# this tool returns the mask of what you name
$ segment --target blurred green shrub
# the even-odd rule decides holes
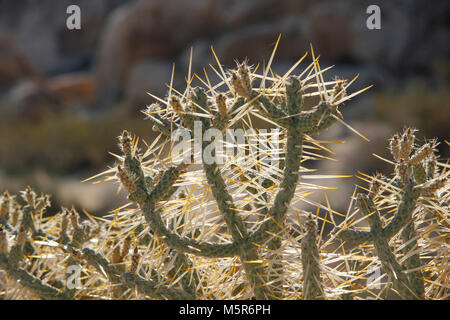
[[[77,115],[70,112],[56,114],[49,114],[39,121],[13,120],[6,117],[0,117],[0,165],[5,173],[16,174],[23,174],[37,169],[41,169],[58,174],[68,174],[82,170],[94,171],[104,167],[104,163],[108,160],[108,151],[114,152],[118,150],[117,145],[111,139],[111,132],[118,132],[125,127],[129,127],[139,132],[144,138],[154,134],[149,124],[139,120],[139,116],[132,114],[124,108],[119,108],[100,116],[90,117]]]
[[[450,109],[450,86],[442,82],[433,87],[420,80],[412,80],[400,91],[389,90],[375,95],[374,110],[376,119],[389,123],[395,128],[400,128],[405,125],[419,128],[421,137],[431,138],[436,137],[441,141],[449,139]],[[444,148],[441,152],[448,152],[448,148]],[[446,154],[441,155],[446,157]]]

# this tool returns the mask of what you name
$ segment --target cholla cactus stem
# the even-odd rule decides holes
[[[319,250],[317,246],[317,227],[316,223],[313,219],[311,213],[305,225],[306,229],[306,233],[301,242],[302,256],[303,280],[303,298],[307,300],[312,300],[323,299],[325,298],[321,280],[319,254]]]

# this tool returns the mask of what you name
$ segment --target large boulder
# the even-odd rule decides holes
[[[4,110],[0,110],[16,116],[23,120],[38,121],[50,113],[53,114],[66,110],[79,111],[88,108],[93,102],[96,95],[96,86],[91,75],[83,73],[73,73],[54,77],[48,80],[29,79],[25,78],[18,81],[9,91],[1,101],[1,105],[5,106]]]
[[[15,50],[15,43],[12,37],[5,35],[0,35],[0,88],[5,87],[9,85],[18,79],[22,77],[25,73],[24,66],[28,64],[27,59],[21,54]]]
[[[228,0],[226,3],[226,8],[223,12],[223,18],[227,28],[234,29],[249,25],[258,22],[272,20],[284,15],[291,15],[303,12],[308,9],[311,5],[315,3],[315,0],[305,0],[301,1],[295,0],[264,0],[252,1]]]
[[[291,60],[301,57],[308,49],[308,40],[307,36],[303,31],[303,27],[304,19],[303,15],[294,15],[277,19],[272,21],[256,23],[225,34],[216,41],[215,50],[221,61],[226,65],[233,66],[235,60],[241,60],[248,58],[251,64],[255,64],[264,61],[267,63],[273,50],[274,45],[279,35],[282,34],[282,39],[279,44],[275,58],[277,60],[282,60],[286,59]]]
[[[97,79],[100,89],[100,101],[104,102],[113,100],[121,93],[131,67],[139,60],[151,57],[170,57],[175,55],[188,43],[198,36],[215,34],[222,26],[220,15],[222,0],[203,0],[191,1],[173,0],[161,1],[153,0],[151,1],[137,1],[127,6],[122,7],[113,12],[105,27],[96,60],[96,71]]]
[[[131,0],[74,0],[42,0],[40,1],[0,1],[0,32],[11,36],[15,39],[19,51],[30,61],[32,66],[37,72],[45,74],[54,74],[64,71],[73,66],[71,71],[79,66],[76,62],[87,55],[92,55],[99,40],[99,32],[108,13],[117,6]],[[66,25],[66,21],[69,16],[66,12],[68,6],[77,4],[81,11],[81,30],[69,30]]]

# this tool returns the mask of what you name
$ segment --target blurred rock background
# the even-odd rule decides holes
[[[386,139],[406,125],[418,127],[421,137],[449,139],[450,112],[449,77],[450,2],[443,0],[429,2],[417,0],[376,1],[354,0],[330,1],[298,0],[65,0],[0,0],[0,190],[17,191],[29,184],[41,191],[52,193],[56,211],[59,205],[75,205],[98,215],[117,206],[124,198],[114,196],[117,186],[109,184],[91,185],[80,181],[112,165],[114,161],[107,151],[117,152],[116,137],[124,128],[128,128],[148,141],[152,140],[151,124],[138,112],[153,101],[146,91],[164,96],[174,62],[176,67],[175,87],[182,89],[188,66],[190,47],[194,48],[194,72],[203,73],[203,68],[214,62],[210,49],[211,44],[225,66],[234,66],[234,60],[248,58],[251,64],[267,63],[278,34],[283,34],[272,69],[281,74],[308,50],[310,42],[321,57],[321,66],[336,65],[328,74],[328,79],[337,76],[348,79],[360,74],[353,91],[371,84],[375,86],[342,108],[346,121],[369,138],[371,142],[366,142],[341,125],[336,125],[323,135],[323,139],[345,140],[345,144],[331,145],[337,161],[323,161],[319,166],[323,174],[354,174],[359,170],[366,173],[390,170],[371,153],[387,157]],[[340,181],[318,181],[340,189],[329,193],[333,206],[338,210],[345,210],[355,183],[364,184],[353,178]],[[381,7],[381,30],[366,29],[366,7],[375,3]],[[81,8],[81,30],[68,30],[66,26],[66,8],[73,3]],[[442,155],[448,158],[449,150],[445,143],[440,145]]]

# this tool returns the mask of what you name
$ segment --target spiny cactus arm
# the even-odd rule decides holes
[[[383,236],[388,239],[392,238],[396,234],[405,226],[411,221],[413,212],[418,198],[420,194],[420,191],[414,187],[414,186],[411,182],[405,189],[395,215],[383,229]]]
[[[321,131],[328,128],[335,123],[338,116],[336,112],[336,109],[332,108],[330,112],[328,111],[325,112],[323,117],[316,126],[312,127],[312,128],[305,131],[306,134],[313,134]]]
[[[414,223],[412,220],[402,231],[402,235],[401,233],[403,243],[408,243],[402,251],[406,256],[412,250],[417,250],[417,239],[414,239],[416,235],[414,228]],[[425,291],[422,271],[420,270],[408,272],[408,277],[411,284],[412,288],[417,296],[424,297]],[[420,254],[416,253],[407,258],[404,263],[405,267],[409,270],[421,268]]]
[[[189,111],[190,107],[184,106],[184,108],[182,104],[178,97],[174,95],[172,95],[169,99],[169,103],[171,106],[173,110],[180,118],[183,126],[188,129],[193,130],[194,117],[190,114],[185,111]]]
[[[290,123],[290,119],[287,118],[288,115],[284,113],[281,109],[277,108],[268,98],[260,93],[253,91],[250,98],[251,105],[257,108],[261,115],[265,116],[285,129]]]
[[[51,286],[45,283],[31,274],[27,271],[21,268],[16,265],[12,265],[8,260],[8,256],[4,253],[0,253],[0,267],[5,270],[10,277],[19,282],[25,287],[30,290],[37,294],[41,299],[46,300],[66,300],[72,297],[67,293]]]
[[[245,98],[239,97],[235,102],[230,109],[229,108],[228,114],[233,115],[236,110],[237,110],[244,105],[246,101]]]
[[[178,251],[181,252],[193,254],[199,256],[214,258],[228,257],[232,257],[236,255],[238,251],[238,248],[236,244],[232,243],[219,244],[202,241],[202,242],[186,237],[182,237],[171,231],[166,227],[161,217],[160,211],[153,208],[155,207],[144,204],[141,208],[146,220],[155,232],[157,236],[164,240],[169,246]]]
[[[331,104],[327,102],[321,102],[312,109],[308,111],[303,111],[300,116],[298,120],[299,124],[299,130],[304,133],[311,134],[319,132],[319,131],[329,127],[335,123],[336,119],[331,116],[334,110]]]
[[[175,276],[182,274],[181,284],[185,292],[189,293],[191,295],[191,299],[195,299],[197,295],[197,289],[199,282],[199,278],[197,272],[193,268],[193,264],[191,260],[183,253],[177,253],[177,255],[174,262],[174,266],[170,273],[173,272]]]
[[[250,236],[250,240],[255,243],[262,244],[273,237],[272,234],[277,234],[282,230],[284,223],[284,219],[290,203],[295,193],[295,190],[298,182],[303,140],[302,135],[298,134],[295,126],[288,127],[287,138],[287,142],[285,160],[285,166],[282,180],[279,191],[275,197],[274,202],[268,213],[268,219],[261,224]]]
[[[345,229],[338,232],[337,235],[339,237],[344,241],[353,242],[351,243],[356,243],[356,244],[374,240],[374,235],[370,232],[368,231],[356,230]]]
[[[357,204],[364,215],[367,216],[371,228],[371,232],[375,235],[374,243],[377,254],[384,270],[390,277],[394,287],[403,299],[416,299],[420,298],[414,292],[407,276],[403,271],[402,266],[397,262],[396,258],[389,245],[389,238],[386,238],[383,234],[382,224],[380,218],[378,210],[371,199],[365,195],[359,194]]]
[[[222,214],[232,236],[235,241],[242,242],[247,236],[247,231],[243,221],[237,214],[237,210],[234,206],[232,197],[228,192],[224,181],[220,173],[220,169],[215,163],[211,164],[203,163],[204,170],[213,195],[217,203],[219,210]]]
[[[130,287],[134,287],[140,292],[153,298],[159,299],[180,300],[193,300],[194,296],[182,290],[167,287],[167,286],[159,284],[151,280],[146,280],[135,274],[128,272],[126,272],[121,275],[121,282]]]
[[[362,248],[356,247],[350,251],[350,255],[355,258],[348,261],[350,268],[350,272],[356,276],[356,279],[350,282],[346,285],[341,288],[347,291],[341,295],[342,300],[353,300],[355,296],[355,291],[361,287],[361,280],[360,275],[366,273],[367,264],[359,260],[358,256],[364,256],[364,252]]]
[[[325,298],[321,280],[320,270],[319,251],[317,244],[317,236],[316,225],[312,218],[311,214],[306,224],[307,233],[303,238],[301,242],[301,250],[303,274],[303,298],[306,300],[321,300]]]
[[[160,180],[150,194],[145,183],[145,177],[139,162],[135,158],[132,162],[130,155],[124,160],[130,164],[127,166],[130,171],[131,175],[135,177],[135,181],[122,181],[122,184],[132,183],[133,187],[128,190],[131,199],[137,202],[144,215],[145,218],[151,229],[170,246],[180,252],[193,254],[206,257],[227,257],[234,256],[237,252],[237,247],[234,243],[226,244],[216,244],[205,242],[200,242],[186,237],[182,237],[171,231],[166,227],[161,217],[160,210],[155,208],[157,202],[171,196],[176,190],[173,185],[183,171],[182,168],[186,165],[182,164],[177,168],[171,167],[163,174]]]
[[[105,273],[108,277],[111,282],[116,284],[120,282],[120,273],[111,263],[111,262],[100,253],[93,250],[89,248],[83,248],[82,251],[83,257],[88,263],[96,268],[99,272],[103,274]]]
[[[286,110],[288,114],[292,116],[298,114],[302,111],[302,89],[301,84],[298,78],[294,77],[290,77],[286,83],[286,96],[287,100],[286,105]]]
[[[248,240],[248,233],[245,225],[242,219],[237,213],[233,200],[227,189],[219,168],[216,162],[210,164],[206,162],[204,157],[202,157],[204,171],[210,188],[219,210],[223,217],[234,242],[239,249],[238,253],[242,264],[243,264],[246,276],[252,288],[257,299],[265,299],[269,298],[269,294],[268,287],[264,285],[266,282],[263,276],[264,272],[263,266],[256,249]],[[207,109],[206,100],[206,96],[203,89],[197,88],[193,97],[194,102],[204,109]],[[208,144],[207,142],[202,142],[202,155]]]
[[[238,72],[232,71],[231,83],[236,94],[247,101],[251,105],[257,108],[260,113],[264,116],[276,123],[282,127],[287,127],[291,121],[287,118],[287,114],[281,109],[276,106],[263,94],[266,92],[259,92],[253,89],[251,83],[252,81],[248,66],[244,63],[239,65],[238,66]]]

